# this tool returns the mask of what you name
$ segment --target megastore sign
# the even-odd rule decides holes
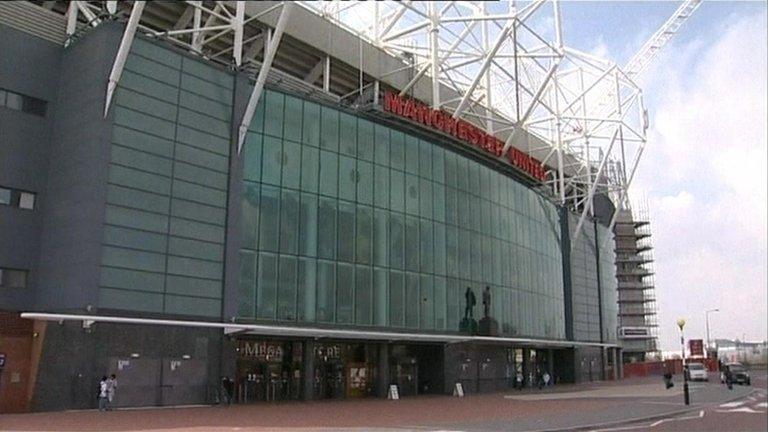
[[[451,136],[471,145],[479,148],[498,157],[502,157],[504,143],[500,140],[467,121],[453,118],[450,114],[438,109],[433,109],[417,100],[400,96],[390,91],[386,91],[384,97],[383,110]],[[505,156],[509,163],[533,178],[542,182],[546,180],[546,171],[541,162],[511,146]]]

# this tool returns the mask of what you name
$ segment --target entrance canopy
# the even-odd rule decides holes
[[[300,337],[320,339],[345,339],[399,342],[465,343],[487,343],[556,348],[564,348],[586,346],[615,348],[619,345],[604,343],[508,337],[473,336],[456,334],[434,333],[419,333],[375,331],[360,329],[351,330],[314,327],[231,323],[216,322],[141,318],[110,316],[63,314],[27,312],[21,314],[21,318],[46,321],[82,321],[85,328],[97,323],[107,323],[174,326],[183,327],[217,328],[223,330],[225,335],[249,335],[287,337]]]

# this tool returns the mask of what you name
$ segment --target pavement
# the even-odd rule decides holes
[[[425,396],[406,398],[397,401],[374,399],[243,405],[229,407],[205,406],[151,409],[137,409],[100,412],[94,410],[0,415],[0,431],[132,431],[155,432],[197,431],[246,432],[276,431],[283,432],[369,431],[373,432],[436,431],[488,432],[495,431],[524,432],[579,430],[607,431],[722,430],[766,431],[766,388],[765,370],[753,375],[754,386],[735,386],[731,392],[720,383],[690,383],[692,405],[683,405],[682,384],[678,381],[673,389],[665,390],[660,377],[574,385],[562,385],[541,390],[536,389],[469,396],[462,398],[446,396]]]

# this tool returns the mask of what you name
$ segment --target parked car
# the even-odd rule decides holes
[[[709,381],[708,372],[704,364],[700,363],[688,363],[688,376],[689,380],[694,381]]]
[[[732,374],[733,383],[747,385],[751,385],[751,379],[749,374],[741,363],[736,362],[732,363],[728,363],[724,365],[724,368],[729,368]],[[720,379],[721,383],[725,383],[725,369],[722,369],[720,373]]]

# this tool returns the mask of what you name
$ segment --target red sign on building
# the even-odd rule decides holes
[[[386,90],[383,105],[383,110],[426,126],[470,144],[498,157],[502,157],[504,142],[474,125],[461,119],[455,119],[448,113],[441,110],[433,109],[421,102],[414,99],[402,97]],[[504,156],[511,164],[535,179],[542,181],[546,181],[546,170],[538,160],[511,146]]]
[[[689,348],[691,357],[703,357],[704,355],[703,340],[697,339],[690,339],[689,342]]]

